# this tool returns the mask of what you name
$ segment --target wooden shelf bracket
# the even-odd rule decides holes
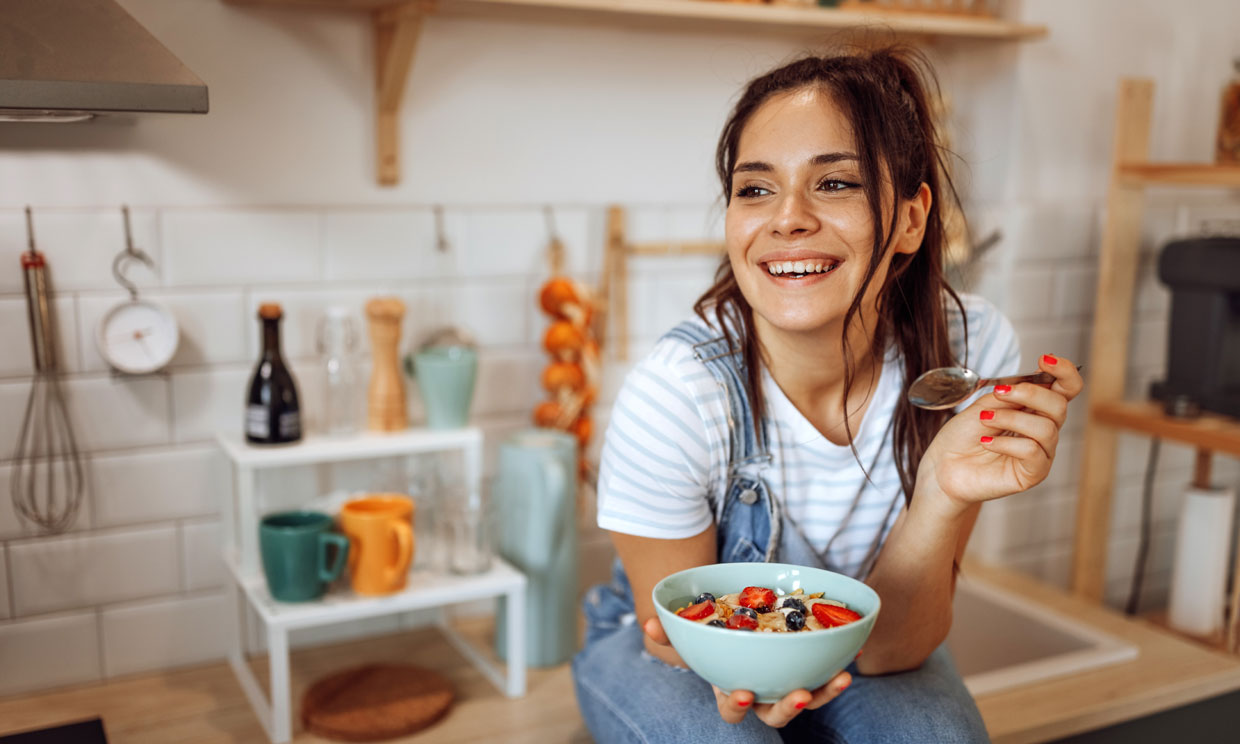
[[[379,8],[372,11],[372,22],[374,31],[375,73],[376,157],[377,178],[380,185],[393,186],[399,183],[401,173],[399,131],[401,104],[424,16],[431,8],[423,2],[411,2]]]

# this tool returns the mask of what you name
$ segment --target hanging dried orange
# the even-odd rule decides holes
[[[553,428],[556,424],[562,414],[562,408],[559,403],[552,401],[545,401],[536,406],[533,412],[533,419],[536,426],[547,428]]]
[[[592,432],[592,420],[587,416],[582,415],[570,427],[570,432],[576,436],[582,448],[584,448],[591,438]]]
[[[584,374],[580,366],[571,362],[561,362],[557,361],[549,365],[543,372],[542,381],[544,388],[550,391],[555,391],[563,389],[580,390],[584,385],[585,381]]]
[[[586,341],[584,333],[578,327],[567,321],[560,320],[552,323],[544,334],[543,345],[545,350],[554,355],[559,356],[563,355],[574,356],[581,350]]]
[[[577,291],[572,280],[564,277],[553,277],[541,287],[539,299],[542,309],[549,314],[556,317],[565,317],[564,305],[575,304],[579,302]]]

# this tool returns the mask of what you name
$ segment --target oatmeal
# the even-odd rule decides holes
[[[861,616],[840,601],[824,598],[822,592],[807,594],[800,588],[788,594],[778,595],[770,588],[751,586],[737,592],[717,597],[707,591],[697,596],[692,604],[676,610],[677,616],[693,621],[717,627],[760,632],[797,632],[805,630],[821,630],[857,621]]]

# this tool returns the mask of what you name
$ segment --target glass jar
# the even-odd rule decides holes
[[[357,324],[345,308],[329,307],[319,322],[316,337],[321,367],[324,373],[325,398],[323,419],[325,432],[330,435],[338,436],[351,434],[357,431],[360,411],[359,380],[355,359],[355,353],[358,340]]]

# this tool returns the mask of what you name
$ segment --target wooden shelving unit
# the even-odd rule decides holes
[[[1086,428],[1078,497],[1076,531],[1072,570],[1072,587],[1074,594],[1099,603],[1103,595],[1118,432],[1136,432],[1186,444],[1197,449],[1194,484],[1209,488],[1211,455],[1218,452],[1240,457],[1240,420],[1208,414],[1192,419],[1168,417],[1159,403],[1123,401],[1145,188],[1150,187],[1240,187],[1240,167],[1197,163],[1148,163],[1153,84],[1150,80],[1121,80],[1116,116],[1113,167],[1101,244],[1096,311],[1093,326],[1090,357],[1091,375],[1090,410]],[[1230,600],[1230,618],[1226,647],[1235,650],[1240,599],[1239,581]]]
[[[946,12],[926,13],[873,9],[807,7],[788,4],[742,3],[705,0],[221,0],[232,5],[363,12],[371,15],[375,38],[376,171],[378,184],[392,186],[400,181],[398,122],[407,76],[412,64],[423,18],[429,15],[544,20],[576,19],[604,24],[680,30],[734,30],[739,28],[801,34],[871,28],[900,37],[922,40],[972,40],[982,42],[1011,42],[1038,39],[1047,36],[1046,26],[1021,24],[983,16]]]

